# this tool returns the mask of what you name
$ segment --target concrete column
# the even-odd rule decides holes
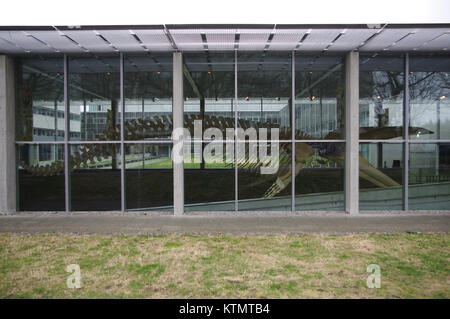
[[[14,63],[12,58],[4,55],[0,55],[0,213],[5,213],[10,214],[16,212],[16,177],[15,154],[15,133],[14,80]]]
[[[174,52],[173,55],[173,130],[182,129],[184,124],[184,102],[183,79],[183,57],[181,52]],[[177,161],[178,162],[173,161],[173,185],[174,211],[174,215],[178,216],[183,215],[184,211],[184,159],[181,162]],[[183,137],[173,133],[173,147],[180,150],[183,150]]]
[[[345,159],[345,212],[352,214],[359,214],[359,52],[351,52],[346,55],[345,72],[346,72],[345,77],[346,81],[345,100],[346,105],[345,116],[346,150]]]

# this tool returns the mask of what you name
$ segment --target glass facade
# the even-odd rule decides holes
[[[296,156],[295,179],[295,207],[297,211],[323,210],[334,211],[340,211],[344,210],[344,179],[345,143],[318,143],[296,142],[295,149]]]
[[[57,58],[49,57],[47,58],[16,58],[15,63],[16,108],[16,140],[21,141],[37,141],[44,142],[64,140],[64,121],[65,117],[64,106],[64,67],[62,58]],[[71,114],[71,122],[76,123],[80,121],[79,114]]]
[[[360,197],[360,210],[401,210],[403,206],[403,145],[400,143],[360,143],[359,149],[360,151],[359,161],[360,171],[359,179]]]
[[[238,99],[237,103],[238,107],[238,126],[245,129],[249,127],[258,127],[258,125],[269,124],[280,128],[280,139],[285,140],[290,140],[291,138],[289,131],[291,127],[291,76],[292,70],[291,66],[292,52],[253,52],[251,53],[239,53],[237,63],[238,76],[237,83],[238,87],[237,91]],[[254,138],[250,135],[249,139]]]
[[[409,136],[410,140],[409,149],[409,173],[408,196],[409,208],[413,210],[427,210],[431,209],[446,210],[450,205],[449,195],[450,191],[450,134],[450,59],[449,55],[437,54],[429,54],[427,55],[410,55],[409,72],[408,76],[409,82],[410,119]],[[438,143],[446,140],[448,143]]]
[[[40,145],[17,144],[18,175],[17,180],[19,197],[18,204],[18,210],[25,211],[65,211],[64,170],[64,145],[58,144],[38,144]]]
[[[419,210],[428,210],[432,209],[443,210],[449,210],[450,178],[450,143],[415,143],[410,145],[409,183],[408,187],[409,201],[409,205],[410,209]]]
[[[172,128],[172,53],[159,53],[161,54],[131,55],[127,55],[124,60],[124,85],[125,107],[125,124],[124,128],[126,141],[127,140],[170,139]]]
[[[234,111],[233,107],[234,97],[234,52],[205,52],[201,53],[184,53],[184,108],[185,126],[188,130],[191,140],[185,147],[184,177],[185,211],[229,211],[234,210],[235,189],[233,157],[226,158],[227,152],[234,157]]]
[[[70,121],[70,140],[79,141],[106,141],[110,140],[115,141],[120,139],[119,128],[119,121],[120,79],[119,56],[73,57],[69,57],[68,62],[68,96],[70,109],[70,113],[80,117],[80,121]]]
[[[404,75],[404,57],[401,55],[385,55],[375,54],[371,55],[361,54],[360,59],[360,86],[359,90],[360,94],[360,139],[364,140],[401,138],[403,134],[403,113]]]
[[[360,210],[401,210],[404,206],[403,193],[404,131],[403,127],[404,115],[405,67],[405,56],[388,54],[360,54],[360,85],[359,90],[360,94],[359,107],[360,129],[359,136],[361,140],[374,142],[359,144],[359,187],[360,191],[359,202]]]
[[[71,210],[76,211],[84,211],[121,210],[121,194],[120,149],[119,144],[103,144],[70,144],[70,157],[69,159],[71,167],[69,176],[70,186]]]
[[[345,55],[328,53],[320,55],[265,50],[258,52],[184,52],[184,126],[191,137],[184,144],[184,195],[185,211],[284,211],[344,210],[345,160]],[[18,210],[64,211],[131,210],[173,211],[172,117],[173,77],[172,52],[99,56],[68,56],[64,67],[64,57],[16,58],[16,123]],[[450,57],[442,54],[414,55],[370,54],[360,53],[359,205],[361,210],[405,209],[406,198],[410,209],[449,209],[449,176],[450,122],[449,87]],[[121,140],[122,96],[124,101],[124,134]],[[409,118],[409,128],[404,128],[403,122]],[[68,95],[64,96],[65,79]]]
[[[448,55],[411,55],[410,58],[409,76],[410,123],[411,129],[410,136],[411,140],[450,139],[450,60]]]
[[[296,137],[297,140],[320,139],[332,140],[345,138],[344,130],[345,102],[345,83],[344,60],[342,56],[329,56],[325,55],[321,57],[297,54],[295,61],[295,77],[296,89],[295,87]]]
[[[125,152],[126,170],[125,174],[126,200],[126,209],[131,210],[151,210],[155,209],[162,210],[170,210],[173,205],[173,183],[171,154],[172,146],[170,143],[140,143],[138,144],[125,144]]]
[[[238,175],[237,179],[238,191],[238,210],[243,211],[255,210],[260,211],[291,211],[291,182],[292,168],[291,154],[292,145],[291,122],[292,52],[265,52],[258,52],[238,53],[237,58],[237,94],[238,130],[237,157]],[[262,151],[269,157],[276,150],[279,154],[278,168],[264,172],[264,158],[261,157]],[[278,138],[270,135],[272,127],[278,130]],[[284,142],[273,142],[263,143],[265,139],[278,139]]]

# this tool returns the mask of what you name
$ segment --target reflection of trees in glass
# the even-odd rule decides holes
[[[421,104],[421,107],[411,107],[411,123],[418,123],[427,127],[433,127],[435,120],[428,117],[435,112],[436,112],[437,104],[449,98],[450,86],[450,77],[448,76],[448,72],[411,72],[409,75],[410,90],[409,91],[410,100],[411,104]],[[443,123],[443,127],[448,127],[448,122],[450,119],[446,118]]]
[[[368,99],[372,100],[374,107],[374,126],[380,127],[389,126],[389,108],[383,108],[383,103],[401,102],[403,95],[404,86],[403,73],[395,71],[366,71],[360,73],[360,99]]]

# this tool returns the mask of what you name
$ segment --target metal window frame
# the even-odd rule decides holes
[[[402,187],[403,203],[403,210],[407,212],[409,207],[409,192],[408,188],[409,184],[409,121],[409,59],[409,55],[407,52],[404,56],[404,83],[403,106],[403,141],[404,139],[403,148],[403,183]]]
[[[124,82],[124,55],[121,51],[120,56],[120,104],[121,113],[120,120],[120,141],[121,173],[121,212],[124,213],[126,209],[126,194],[125,190],[126,186],[125,172],[126,160],[125,162],[124,141],[124,129],[125,113]]]
[[[295,51],[292,51],[291,62],[291,210],[293,213],[296,211],[295,184],[295,164],[296,166],[295,157],[296,155],[295,150],[296,138],[295,140],[296,118],[296,102],[295,97],[296,99],[295,90]]]
[[[15,141],[15,145],[64,145],[65,209],[65,213],[71,213],[70,160],[70,145],[89,144],[119,144],[121,153],[121,212],[126,212],[126,180],[125,144],[162,144],[173,145],[173,140],[157,138],[150,140],[125,140],[124,124],[125,116],[124,75],[125,75],[124,64],[125,54],[120,52],[120,108],[121,112],[120,121],[120,140],[112,141],[79,141],[70,139],[70,112],[69,89],[69,56],[65,53],[63,57],[64,75],[64,137],[64,141]],[[409,160],[409,150],[411,144],[433,144],[450,143],[450,139],[438,139],[410,140],[408,131],[409,125],[409,53],[404,53],[404,86],[403,109],[403,123],[404,131],[402,139],[392,140],[382,140],[378,139],[368,140],[358,140],[359,144],[382,143],[403,145],[403,210],[408,212]],[[291,143],[291,211],[296,212],[295,191],[295,143],[348,143],[348,138],[332,140],[310,139],[295,139],[296,116],[295,93],[295,74],[296,70],[295,65],[296,51],[292,49],[291,54],[291,140],[279,140],[275,142]],[[234,129],[234,141],[225,140],[221,142],[234,142],[234,148],[235,163],[234,167],[235,203],[235,212],[239,212],[239,202],[238,183],[239,179],[238,168],[236,164],[238,145],[242,141],[238,141],[237,134],[239,112],[238,111],[238,50],[234,49],[234,97],[233,101]],[[244,142],[251,142],[254,140],[248,140]],[[273,142],[271,139],[266,142]]]
[[[68,76],[69,72],[68,57],[65,53],[64,56],[64,98],[65,122],[64,133],[65,131],[64,140],[64,155],[65,153],[64,162],[65,188],[65,209],[66,213],[71,213],[71,204],[70,171],[70,162],[69,158],[70,154],[69,144],[70,124],[70,111],[68,85]]]

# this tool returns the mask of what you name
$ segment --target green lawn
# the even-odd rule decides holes
[[[42,235],[29,236],[9,234],[0,234],[0,298],[100,298],[282,298],[450,298],[450,238],[448,234],[348,235],[282,235],[260,236],[194,236],[190,235],[140,236]],[[66,281],[69,274],[65,270],[68,264],[79,264],[81,271],[81,289],[67,289]],[[381,288],[368,289],[366,285],[367,266],[374,263],[381,267]]]

